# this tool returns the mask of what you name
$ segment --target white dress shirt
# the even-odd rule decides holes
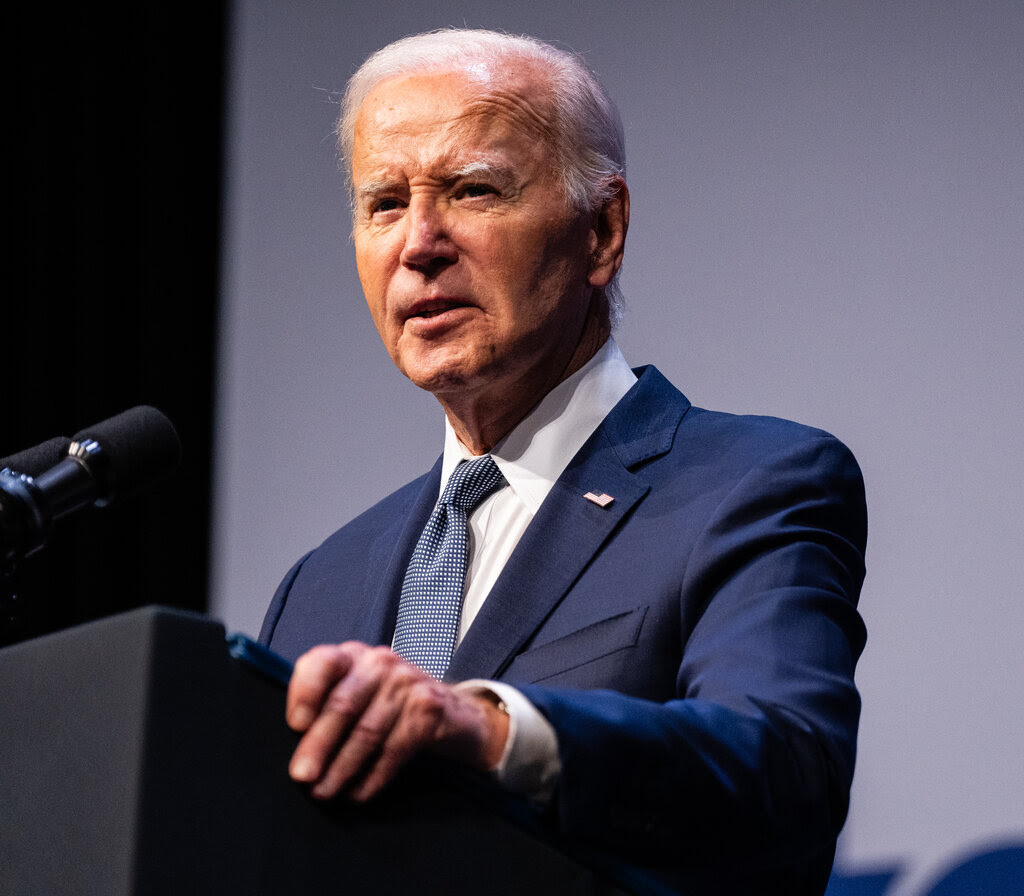
[[[612,338],[577,372],[557,386],[490,452],[508,484],[483,501],[470,515],[470,554],[464,594],[459,640],[465,635],[518,542],[561,473],[615,405],[637,380]],[[484,689],[498,695],[510,711],[510,734],[496,775],[505,787],[539,801],[549,799],[560,770],[555,732],[547,721],[518,690],[500,683],[472,679],[457,686],[461,689]],[[458,462],[475,457],[459,440],[447,419],[440,493]]]

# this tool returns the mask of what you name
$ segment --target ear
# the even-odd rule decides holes
[[[616,177],[611,186],[613,191],[594,216],[590,238],[592,248],[588,282],[593,287],[602,288],[611,283],[622,264],[626,234],[628,229],[630,208],[629,193],[626,183],[621,177]]]

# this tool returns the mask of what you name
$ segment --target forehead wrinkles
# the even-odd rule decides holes
[[[501,141],[511,133],[552,150],[558,150],[557,126],[553,99],[537,72],[526,73],[504,70],[497,74],[489,70],[482,76],[468,76],[466,71],[430,73],[396,78],[393,82],[385,81],[366,98],[354,121],[355,155],[362,151],[374,155],[397,148],[394,142],[417,132],[427,140],[449,138],[459,142],[481,137]],[[448,80],[448,85],[438,92],[437,80]],[[418,98],[426,93],[425,104]]]
[[[546,102],[532,102],[516,91],[488,91],[474,95],[467,100],[461,113],[454,118],[453,125],[457,128],[462,124],[476,128],[482,122],[508,123],[518,132],[534,141],[539,141],[550,147],[554,147],[555,122]]]

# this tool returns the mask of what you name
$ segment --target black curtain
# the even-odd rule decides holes
[[[175,423],[183,445],[183,462],[173,475],[142,495],[102,509],[87,508],[58,521],[48,545],[19,565],[4,603],[0,643],[9,643],[154,602],[203,612],[207,602],[212,444],[227,4],[209,1],[199,4],[36,5],[10,14],[6,36],[12,51],[8,84],[8,280],[2,324],[3,409],[0,413],[0,459],[57,435],[66,436],[141,403],[158,407]]]

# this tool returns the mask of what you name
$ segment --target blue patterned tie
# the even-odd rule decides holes
[[[442,678],[449,665],[460,626],[462,598],[468,559],[468,513],[487,496],[507,483],[489,454],[467,462],[460,462],[449,478],[439,503],[428,520],[409,562],[400,599],[393,648],[396,653],[438,679]]]

